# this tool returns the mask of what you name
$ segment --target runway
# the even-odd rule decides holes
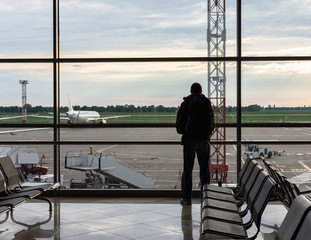
[[[155,180],[154,188],[159,189],[163,189],[180,188],[180,174],[182,170],[182,145],[120,145],[114,144],[112,145],[97,145],[93,146],[94,151],[108,155],[112,155],[116,157],[117,162],[149,177]],[[74,128],[61,129],[61,140],[97,141],[107,140],[110,141],[137,140],[141,141],[154,140],[180,141],[180,137],[174,128],[84,128],[80,129]],[[285,150],[280,156],[273,156],[269,161],[282,171],[284,175],[293,181],[300,184],[304,183],[311,187],[311,150],[309,145],[270,145],[275,150]],[[311,128],[246,128],[242,130],[242,136],[243,140],[270,140],[274,141],[285,140],[310,140],[311,134]],[[39,131],[18,133],[15,135],[8,134],[0,135],[1,141],[29,141],[29,147],[36,148],[41,157],[44,154],[46,158],[43,160],[49,168],[49,172],[53,174],[53,146],[49,145],[32,145],[31,141],[41,141],[52,140],[53,136],[52,130],[43,130]],[[85,173],[74,170],[65,169],[65,157],[68,152],[82,153],[88,154],[90,145],[65,145],[61,147],[61,173],[64,179],[63,184],[68,188],[72,179],[76,180],[85,178]],[[227,145],[226,150],[226,162],[229,167],[228,176],[228,183],[236,183],[236,145]],[[197,161],[194,168],[193,178],[194,188],[198,187],[199,179]],[[236,140],[236,131],[232,128],[227,128],[226,131],[227,140]]]

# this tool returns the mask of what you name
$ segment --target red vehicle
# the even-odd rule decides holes
[[[43,155],[40,161],[41,162],[40,165],[34,164],[21,164],[20,170],[22,174],[23,174],[26,179],[28,175],[44,175],[48,173],[48,167],[44,166],[42,166],[42,159],[46,158],[45,157],[45,155]]]
[[[47,174],[48,170],[48,167],[44,166],[36,165],[26,164],[22,164],[20,170],[25,177],[26,177],[31,174],[33,175],[37,174],[39,175],[43,175]]]

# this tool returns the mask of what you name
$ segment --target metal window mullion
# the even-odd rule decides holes
[[[60,130],[58,126],[60,122],[59,113],[59,0],[54,0],[53,3],[53,109],[54,113],[53,126],[53,146],[54,154],[53,152],[54,158],[54,182],[60,182],[60,144],[58,143],[60,140]]]
[[[241,15],[241,0],[237,0],[237,144],[237,179],[239,173],[241,169],[241,159],[242,155],[241,146],[242,135],[241,130],[242,132],[241,125],[242,121],[240,120],[242,119],[241,112],[241,92],[242,94],[241,87],[241,69],[242,45],[241,22],[242,24]]]

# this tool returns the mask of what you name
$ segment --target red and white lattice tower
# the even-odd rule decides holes
[[[208,53],[208,57],[225,57],[226,28],[225,27],[225,0],[208,0],[208,20],[207,18],[208,26],[207,33]],[[224,123],[226,120],[226,82],[225,61],[208,61],[208,96],[211,101],[214,108],[215,118],[215,123]],[[227,177],[228,167],[226,164],[226,146],[218,144],[211,144],[210,166],[211,176],[211,182],[227,182]],[[223,127],[217,127],[212,137],[212,140],[223,141],[226,139],[226,129]]]

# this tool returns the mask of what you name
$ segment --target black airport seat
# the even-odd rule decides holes
[[[311,219],[310,213],[311,209],[311,197],[307,195],[300,195],[296,197],[289,209],[280,227],[277,232],[275,240],[281,240],[304,239],[302,240],[310,239],[311,233],[311,227],[310,223]],[[306,238],[302,238],[307,232],[308,234]]]
[[[223,187],[212,185],[207,184],[203,186],[203,195],[205,191],[209,191],[218,192],[225,194],[233,195],[236,197],[238,197],[240,195],[240,191],[241,181],[244,176],[245,172],[248,168],[250,163],[253,159],[251,156],[247,158],[240,172],[239,173],[237,181],[237,185],[234,189]]]
[[[216,205],[216,201],[209,201],[210,205],[206,205],[202,210],[202,219],[209,218],[227,222],[236,223],[240,224],[241,222],[242,224],[242,218],[250,211],[251,213],[253,209],[253,205],[255,200],[258,196],[264,183],[269,176],[266,172],[262,171],[260,171],[257,177],[255,182],[251,188],[245,192],[246,206],[244,209],[240,209],[242,208],[238,206],[237,207],[233,205],[229,208],[227,204],[225,205]],[[235,209],[232,212],[231,208]]]
[[[209,238],[209,234],[219,235],[221,236],[228,237],[236,239],[249,239],[247,238],[255,239],[258,234],[260,230],[261,218],[267,204],[269,200],[271,195],[275,189],[276,183],[268,176],[265,180],[257,193],[253,192],[249,195],[255,195],[253,201],[248,203],[252,205],[251,212],[252,217],[250,221],[244,224],[241,219],[241,224],[220,221],[222,220],[217,220],[210,218],[205,218],[202,223],[202,234]],[[257,232],[251,237],[248,236],[246,230],[250,228],[253,224],[254,222],[257,228]]]
[[[240,207],[247,199],[248,194],[251,188],[255,182],[261,170],[263,172],[263,168],[259,165],[253,159],[249,166],[254,165],[251,167],[251,171],[249,171],[248,176],[244,179],[241,181],[240,192],[241,196],[236,197],[235,195],[223,194],[218,192],[206,191],[204,196],[207,198],[215,199],[220,201],[224,201],[236,203]],[[246,176],[246,175],[247,174],[243,175]]]
[[[0,200],[0,212],[1,214],[16,207],[21,204],[27,201],[27,198],[13,195],[8,197],[5,191],[5,181],[2,175],[0,173],[0,195],[1,193]]]
[[[229,211],[234,212],[239,212],[240,207],[243,205],[244,201],[247,201],[247,199],[242,198],[242,200],[237,202],[221,201],[218,199],[209,198],[205,198],[202,203],[202,209],[207,208],[213,208],[221,210]],[[260,178],[258,175],[259,171],[260,172],[263,172],[261,167],[256,167],[258,166],[255,160],[252,160],[252,163],[249,165],[255,164],[248,170],[250,176],[254,177],[254,175],[257,177],[258,176],[258,178],[253,184],[249,185],[249,189],[247,189],[247,192],[241,197],[245,197],[248,195],[252,188],[259,188],[264,178],[268,177],[268,175],[265,175]],[[256,170],[257,174],[252,174],[254,171],[255,168]],[[244,190],[244,183],[242,187],[241,185],[241,189],[243,188]]]
[[[18,171],[15,167],[10,157],[6,155],[7,156],[1,156],[0,159],[0,169],[2,173],[6,183],[6,187],[5,192],[6,194],[5,199],[11,199],[19,197],[30,199],[36,198],[37,199],[43,200],[48,202],[49,206],[49,210],[52,211],[52,203],[46,198],[41,197],[41,194],[45,191],[49,189],[52,189],[54,185],[52,184],[40,184],[36,186],[26,187],[25,188],[21,186]]]

